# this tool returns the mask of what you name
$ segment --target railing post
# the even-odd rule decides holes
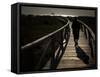
[[[60,31],[60,38],[59,36],[60,40],[59,42],[60,48],[59,52],[58,50],[56,57],[55,54],[56,51],[55,46],[56,41],[57,42],[55,38],[52,39],[52,49],[51,62],[50,68],[52,69],[56,69],[57,66],[62,56],[64,51],[63,50],[63,42],[64,38],[63,31],[64,30]]]
[[[91,39],[91,44],[92,48],[91,48],[92,50],[91,55],[93,59],[95,56],[95,44],[93,39]]]
[[[84,32],[84,30],[85,30],[83,25],[81,23],[81,31]]]
[[[66,41],[67,44],[68,40],[70,34],[70,30],[69,25],[65,28],[65,34],[64,38]]]
[[[52,54],[51,52],[51,58],[50,69],[54,69],[55,67],[55,39],[53,35],[52,37],[51,46],[51,50]]]

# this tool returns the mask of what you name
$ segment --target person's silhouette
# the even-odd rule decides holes
[[[72,27],[73,35],[74,37],[75,47],[78,47],[79,33],[80,29],[80,24],[77,20],[77,17],[75,17],[73,18]]]

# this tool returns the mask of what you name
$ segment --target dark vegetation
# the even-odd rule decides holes
[[[26,15],[21,15],[21,28],[20,26],[21,30],[20,28],[21,32],[21,45],[24,45],[33,41],[39,38],[52,32],[58,29],[67,23],[67,22],[63,17],[57,16],[40,16]]]
[[[50,33],[60,28],[66,24],[67,22],[66,18],[64,18],[60,16],[35,16],[31,15],[25,16],[27,15],[22,15],[21,18],[21,28],[20,26],[21,34],[21,46],[36,40],[41,37]],[[48,38],[42,41],[37,44],[33,45],[33,46],[23,50],[20,53],[20,63],[21,71],[26,71],[24,72],[29,71],[40,70],[46,63],[50,58],[53,52],[52,48],[51,44],[52,46],[51,40],[52,39]],[[61,36],[60,33],[57,33],[56,36],[56,38],[58,38],[60,41],[60,35]],[[57,37],[58,35],[59,35],[59,37]]]
[[[80,15],[79,19],[81,20],[89,26],[95,34],[96,36],[96,27],[97,29],[96,21],[96,17],[90,17],[86,16],[82,17]]]

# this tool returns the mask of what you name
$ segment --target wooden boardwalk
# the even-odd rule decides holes
[[[83,33],[80,29],[79,40],[78,44],[79,42],[79,47],[77,48],[75,48],[74,44],[74,40],[72,31],[71,29],[69,41],[64,54],[61,60],[60,61],[58,66],[57,69],[66,68],[79,68],[88,67],[92,62],[90,54],[91,54],[91,50],[87,40],[85,36],[84,31]]]
[[[74,43],[74,39],[71,27],[72,23],[70,25],[70,37],[68,43],[68,44],[62,57],[56,69],[71,68],[82,68],[89,67],[94,64],[94,62],[92,58],[91,57],[91,49],[89,45],[88,39],[86,39],[86,37],[83,31],[81,29],[79,33],[78,47],[76,49],[74,45],[75,45]],[[50,69],[50,60],[49,60],[46,65],[45,65],[43,69]]]

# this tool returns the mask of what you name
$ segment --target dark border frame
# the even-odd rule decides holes
[[[98,35],[97,37],[98,33],[98,24],[97,26],[98,21],[97,18],[98,20],[97,16],[98,18],[97,14],[98,10],[97,7],[89,7],[77,6],[73,6],[59,5],[45,4],[40,4],[26,3],[14,3],[16,4],[12,4],[11,7],[11,72],[17,73],[18,74],[33,73],[48,72],[59,72],[63,71],[61,72],[66,71],[80,70],[84,70],[97,69],[98,67],[97,63],[98,65],[97,58],[98,60],[98,56],[96,56],[96,64],[97,62],[96,66],[95,68],[75,68],[77,69],[73,68],[75,69],[68,68],[70,69],[66,68],[68,69],[64,68],[66,69],[53,70],[39,71],[24,72],[20,72],[20,62],[19,64],[20,60],[20,52],[19,54],[21,46],[20,45],[20,19],[21,15],[20,17],[21,13],[21,6],[26,6],[31,7],[29,6],[36,7],[41,7],[52,8],[56,8],[71,9],[78,9],[91,10],[95,10],[96,22],[96,52],[97,50],[96,55],[98,54],[98,49],[97,51],[98,45],[97,41],[98,43]]]

